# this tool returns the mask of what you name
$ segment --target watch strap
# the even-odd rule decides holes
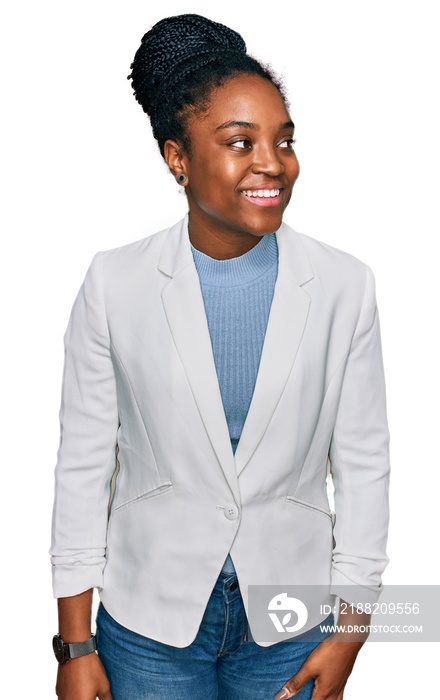
[[[69,653],[69,658],[72,659],[80,657],[88,654],[92,652],[96,651],[97,647],[96,638],[93,634],[92,637],[86,641],[73,643],[66,643]]]

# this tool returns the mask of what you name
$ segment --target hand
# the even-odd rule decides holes
[[[275,700],[283,700],[294,697],[310,679],[315,678],[315,686],[311,700],[342,700],[344,688],[351,672],[358,653],[363,643],[359,642],[346,642],[334,641],[332,637],[320,643],[308,657],[297,674],[288,681],[280,692],[275,696]]]
[[[60,700],[97,700],[112,700],[112,696],[110,690],[110,685],[106,673],[102,664],[96,653],[91,653],[79,658],[70,660],[63,664],[59,665],[56,686],[56,694]]]
[[[297,674],[290,679],[279,693],[275,696],[275,700],[286,700],[295,696],[310,679],[315,678],[315,686],[311,700],[343,700],[343,693],[346,683],[354,665],[358,653],[368,637],[371,615],[361,611],[341,599],[338,621],[339,629],[330,637],[321,642],[307,658]]]

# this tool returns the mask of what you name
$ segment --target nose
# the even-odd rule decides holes
[[[277,152],[277,149],[271,145],[267,144],[254,149],[254,159],[252,167],[252,170],[255,174],[260,173],[264,173],[274,177],[281,175],[284,171],[284,165]]]

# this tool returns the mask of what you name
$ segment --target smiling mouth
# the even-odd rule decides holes
[[[275,206],[281,203],[282,197],[282,189],[276,188],[271,189],[249,190],[242,190],[242,195],[249,201],[255,204],[262,206]]]

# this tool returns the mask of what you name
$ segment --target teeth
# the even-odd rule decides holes
[[[270,198],[277,197],[280,193],[280,189],[274,189],[270,190],[266,189],[267,190],[252,190],[244,191],[244,194],[249,197]]]

